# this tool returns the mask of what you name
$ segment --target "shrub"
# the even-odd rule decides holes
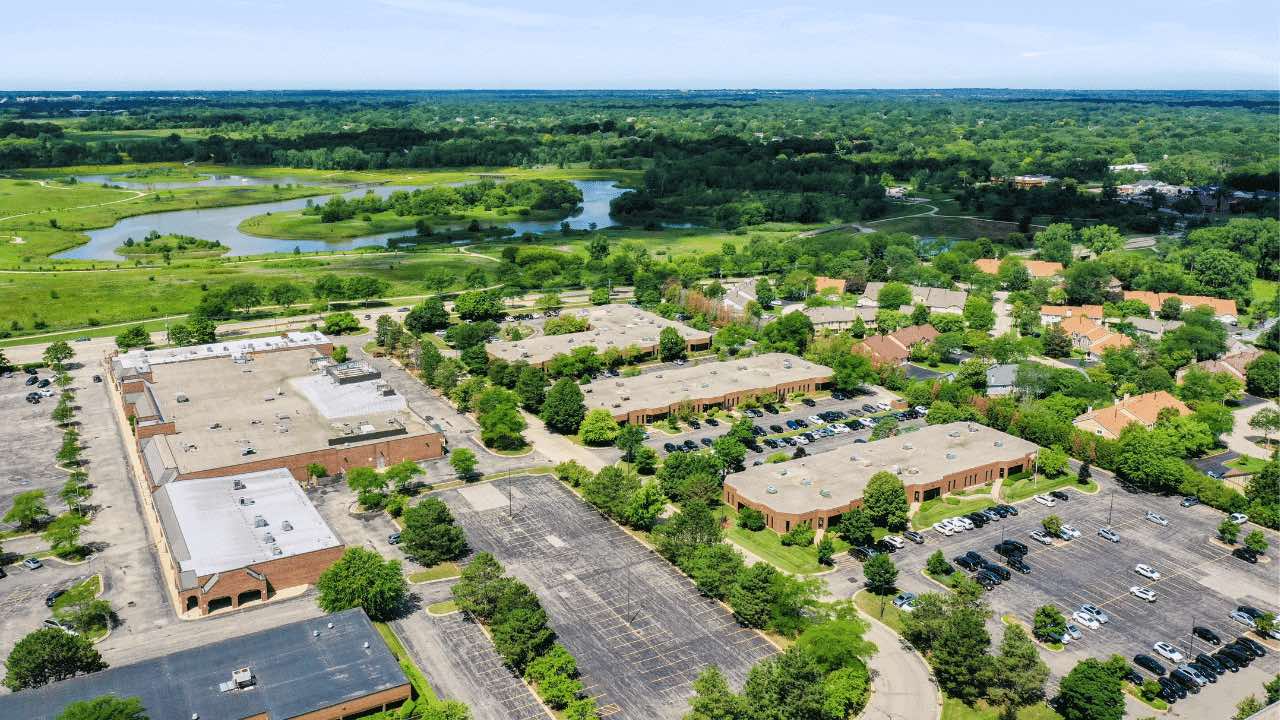
[[[784,534],[781,538],[782,544],[786,546],[797,546],[806,547],[812,545],[815,537],[815,532],[807,521],[798,524],[791,530]]]
[[[746,507],[739,511],[737,520],[737,524],[740,528],[751,531],[759,531],[765,529],[765,518],[764,514],[754,508]]]

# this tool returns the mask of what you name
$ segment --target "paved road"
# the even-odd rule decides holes
[[[860,717],[870,720],[937,720],[941,715],[941,697],[930,667],[922,657],[894,632],[873,617],[869,622],[870,627],[864,637],[878,646],[878,652],[870,659],[873,693],[867,707]]]
[[[1249,426],[1249,420],[1260,411],[1265,408],[1277,409],[1277,405],[1273,400],[1250,405],[1234,412],[1234,428],[1232,433],[1224,437],[1225,442],[1230,450],[1240,454],[1266,459],[1268,455],[1260,445],[1254,442],[1251,438],[1262,439],[1262,434]]]

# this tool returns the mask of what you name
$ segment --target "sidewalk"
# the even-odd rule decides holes
[[[899,636],[879,621],[860,612],[870,627],[863,638],[876,644],[879,650],[868,662],[873,674],[872,681],[873,693],[867,707],[859,717],[871,720],[939,720],[942,709],[940,692],[925,660]]]

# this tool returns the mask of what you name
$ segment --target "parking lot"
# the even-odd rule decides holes
[[[473,548],[493,553],[511,574],[528,584],[540,598],[561,641],[577,657],[588,692],[598,700],[603,715],[618,718],[677,718],[687,712],[693,681],[706,665],[718,665],[734,685],[741,686],[750,667],[775,650],[755,632],[741,628],[721,605],[698,594],[690,581],[550,477],[516,477],[441,493],[464,529]]]
[[[66,507],[57,497],[57,491],[65,481],[67,474],[55,466],[55,455],[61,443],[61,433],[50,417],[58,398],[43,398],[39,404],[29,404],[24,397],[36,387],[24,384],[28,375],[18,370],[9,378],[0,378],[0,424],[11,430],[0,437],[0,457],[5,459],[0,465],[0,516],[12,506],[14,496],[30,490],[44,490],[51,512],[59,512]],[[41,379],[52,378],[52,374],[46,369],[38,374]],[[49,389],[56,392],[60,389],[51,385]]]
[[[859,417],[855,412],[865,415],[862,405],[875,405],[882,402],[889,403],[898,398],[885,389],[872,387],[869,394],[855,396],[842,400],[836,400],[829,396],[812,399],[815,405],[811,407],[795,400],[785,409],[778,407],[777,414],[762,410],[764,416],[751,418],[754,424],[764,429],[769,434],[760,437],[776,437],[782,434],[796,435],[796,430],[787,426],[787,421],[804,420],[818,413],[834,410],[845,412],[850,420]],[[720,418],[716,427],[703,420],[699,422],[700,428],[692,428],[684,423],[681,427],[685,431],[675,435],[669,434],[665,425],[660,429],[650,428],[650,438],[645,443],[663,456],[669,453],[663,446],[668,443],[679,445],[687,440],[696,444],[699,449],[709,446],[703,440],[712,440],[728,432],[732,419]],[[868,438],[870,429],[861,429],[849,434],[841,434],[819,439],[805,446],[807,453],[822,452],[848,442],[854,437]],[[774,449],[759,444],[760,449],[758,453],[748,450],[747,464],[779,451],[794,452],[796,446],[784,445]],[[774,424],[781,428],[781,433],[770,429]],[[907,421],[902,424],[908,426],[917,421]]]
[[[1275,568],[1269,564],[1250,565],[1231,556],[1228,550],[1210,541],[1223,514],[1205,506],[1179,507],[1180,498],[1130,493],[1108,482],[1098,494],[1090,496],[1068,489],[1070,500],[1049,508],[1030,500],[1017,504],[1020,514],[949,538],[927,529],[925,545],[910,545],[893,556],[900,569],[899,586],[915,592],[935,592],[940,588],[921,574],[928,555],[940,548],[948,560],[973,549],[992,561],[1003,561],[992,547],[1006,537],[1028,544],[1026,560],[1033,570],[1029,575],[1016,574],[986,595],[994,610],[993,633],[998,632],[1000,617],[1009,613],[1030,627],[1037,607],[1053,603],[1068,617],[1083,604],[1093,604],[1110,615],[1110,622],[1095,630],[1080,627],[1083,637],[1069,644],[1063,653],[1043,653],[1058,678],[1084,657],[1106,657],[1114,653],[1130,659],[1137,653],[1151,654],[1156,641],[1170,642],[1190,656],[1213,649],[1190,633],[1194,625],[1209,627],[1227,642],[1247,631],[1227,616],[1240,603],[1271,611],[1277,610]],[[1051,513],[1081,531],[1081,537],[1069,542],[1056,539],[1051,547],[1036,542],[1028,536]],[[1248,672],[1259,670],[1273,676],[1280,667],[1279,651],[1254,662]],[[1133,568],[1143,562],[1161,572],[1161,579],[1153,582],[1137,574]],[[1148,604],[1129,593],[1130,586],[1150,587],[1157,598]],[[1096,535],[1098,529],[1109,524],[1122,540],[1114,544]],[[1167,528],[1144,519],[1146,510],[1154,510],[1169,519]],[[1269,646],[1280,651],[1280,644],[1269,642]],[[1213,697],[1212,687],[1203,694]]]

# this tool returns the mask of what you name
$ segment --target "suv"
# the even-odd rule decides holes
[[[1030,536],[1035,540],[1045,545],[1052,545],[1052,539],[1048,534],[1041,530],[1038,529],[1031,531]]]
[[[1059,490],[1054,490],[1047,493],[1052,497],[1058,500],[1064,501],[1068,501],[1070,499],[1067,493],[1063,491]]]
[[[981,586],[988,591],[1000,584],[998,578],[991,574],[986,572],[979,572],[973,579]]]
[[[1147,511],[1144,517],[1147,520],[1163,527],[1168,527],[1168,520],[1162,515],[1153,511]]]
[[[952,562],[957,566],[965,570],[972,571],[976,570],[979,566],[975,562],[966,555],[960,555],[953,558]]]
[[[1158,676],[1162,676],[1167,672],[1162,664],[1152,656],[1145,654],[1137,654],[1133,659],[1135,664],[1144,669]]]
[[[1026,546],[1014,541],[1006,540],[993,546],[993,550],[998,554],[1007,558],[1019,557],[1023,555],[1027,552]]]
[[[1031,574],[1031,567],[1023,560],[1021,556],[1013,556],[1008,558],[1007,563],[1009,567],[1022,574]]]
[[[1099,528],[1097,534],[1101,537],[1113,543],[1120,543],[1120,536],[1109,527],[1107,528]]]
[[[882,554],[880,551],[874,548],[865,546],[856,546],[851,548],[850,553],[855,559],[864,562],[868,560],[873,556]]]
[[[982,571],[988,572],[998,577],[1002,581],[1006,581],[1010,580],[1012,576],[1009,570],[1001,566],[993,564],[988,562],[982,565]]]
[[[914,530],[907,530],[903,532],[903,537],[915,544],[922,544],[926,541],[924,535]]]

